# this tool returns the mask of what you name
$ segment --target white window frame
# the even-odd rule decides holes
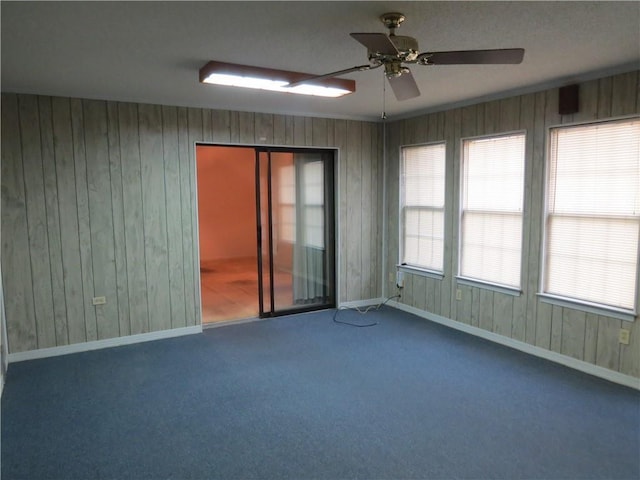
[[[398,247],[399,260],[398,269],[419,275],[439,279],[444,278],[444,269],[445,261],[444,254],[446,215],[446,166],[447,142],[444,140],[430,142],[417,144],[402,145],[399,150],[399,232],[399,249]],[[430,147],[433,146],[442,146],[444,149],[444,177],[442,186],[444,194],[443,204],[442,207],[421,207],[433,211],[441,211],[443,218],[443,244],[442,248],[443,264],[441,269],[413,264],[404,263],[405,235],[405,209],[403,179],[404,157],[404,149],[409,148]]]
[[[522,130],[510,131],[493,134],[461,138],[460,141],[460,148],[459,163],[460,161],[458,218],[457,273],[456,278],[458,283],[464,285],[468,285],[515,296],[522,295],[523,275],[523,265],[522,256],[524,249],[524,215],[525,203],[526,177],[527,147],[527,130]],[[465,159],[464,155],[465,147],[465,142],[472,141],[513,136],[520,135],[524,137],[523,141],[524,145],[523,155],[522,178],[522,199],[521,208],[519,213],[522,223],[520,239],[520,271],[518,286],[504,284],[491,280],[462,275],[463,236],[463,229],[464,177]]]
[[[635,286],[635,301],[633,309],[629,310],[576,298],[561,296],[545,292],[545,286],[547,255],[547,229],[549,214],[548,202],[550,175],[550,168],[552,141],[552,131],[557,129],[591,125],[639,119],[640,116],[634,115],[630,116],[618,117],[590,121],[548,126],[546,133],[545,158],[544,164],[543,207],[540,266],[540,275],[537,295],[542,302],[578,310],[628,321],[634,321],[638,314],[638,305],[637,300],[640,287],[640,241],[637,254]]]

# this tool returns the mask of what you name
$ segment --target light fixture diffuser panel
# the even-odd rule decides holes
[[[305,95],[328,97],[339,97],[355,91],[355,81],[335,78],[323,79],[309,83],[301,84],[291,88],[286,85],[314,76],[309,74],[226,63],[222,62],[210,61],[200,69],[200,82],[211,84],[264,90]]]

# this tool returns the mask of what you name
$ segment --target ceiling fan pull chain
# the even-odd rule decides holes
[[[386,85],[385,76],[383,73],[382,78],[383,87],[382,91],[383,95],[382,96],[382,113],[381,118],[386,121]]]

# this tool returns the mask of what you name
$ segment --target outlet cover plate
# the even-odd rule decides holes
[[[98,297],[93,297],[92,302],[93,305],[99,305],[106,304],[106,297],[102,296]]]

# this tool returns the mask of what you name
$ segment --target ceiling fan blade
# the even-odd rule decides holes
[[[518,64],[522,62],[524,54],[524,49],[520,48],[514,48],[512,49],[475,50],[459,51],[431,52],[421,53],[418,57],[417,62],[425,65],[445,65],[468,64]]]
[[[399,52],[388,36],[382,33],[351,33],[350,36],[363,45],[370,51],[386,55],[397,55]]]
[[[377,68],[382,65],[375,65],[365,64],[367,65],[355,66],[350,68],[337,71],[325,74],[313,76],[310,76],[306,78],[292,82],[286,85],[286,88],[293,88],[297,86],[315,81],[338,76],[357,71],[364,71],[372,69]]]
[[[389,83],[398,101],[401,101],[420,96],[420,92],[411,71],[395,77],[388,77]]]

